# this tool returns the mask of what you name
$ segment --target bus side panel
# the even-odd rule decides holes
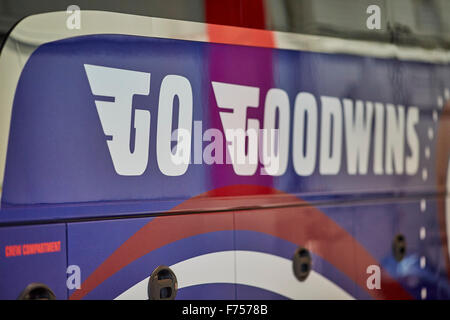
[[[438,207],[435,198],[420,198],[418,199],[404,200],[367,206],[355,206],[355,212],[359,212],[355,234],[356,239],[366,248],[379,264],[382,270],[386,271],[395,282],[389,282],[382,278],[379,290],[376,286],[372,291],[379,291],[383,293],[382,298],[396,297],[400,292],[396,282],[415,299],[443,299],[448,298],[450,293],[449,284],[446,273],[446,258],[443,254],[440,236],[440,223],[438,219]],[[401,260],[396,259],[395,252],[398,248],[398,237],[403,237],[405,241],[405,254]],[[367,278],[373,273],[365,262],[357,256],[357,268],[367,273]]]
[[[172,270],[177,278],[178,288],[176,299],[235,299],[234,281],[235,277],[234,268],[233,212],[217,214],[207,213],[103,221],[72,223],[68,224],[69,264],[80,266],[81,274],[81,288],[69,290],[69,299],[148,299],[148,278],[158,266],[167,266]]]
[[[353,223],[353,212],[341,209],[336,223],[319,210],[311,206],[298,207],[278,208],[271,209],[235,212],[236,238],[236,245],[237,299],[351,299],[355,294],[355,283],[351,280],[356,278],[355,255],[355,244],[352,237]],[[310,272],[305,281],[299,281],[294,274],[293,263],[294,257],[301,248],[308,249],[311,259]]]
[[[409,200],[370,203],[353,205],[306,206],[235,212],[236,236],[237,299],[272,298],[317,299],[422,299],[426,298],[437,299],[448,298],[450,292],[446,272],[446,266],[439,235],[440,226],[437,217],[436,201],[432,199],[415,199]],[[306,280],[300,281],[294,276],[293,261],[298,248],[305,248],[310,252],[312,270]],[[401,260],[397,260],[393,252],[402,246],[394,243],[399,235],[406,241],[405,252]],[[272,295],[264,295],[271,290]]]
[[[40,283],[44,284],[50,288],[58,299],[67,299],[66,278],[67,259],[66,254],[66,228],[65,224],[48,225],[7,227],[0,228],[0,245],[1,249],[0,260],[0,299],[17,299],[24,289],[31,283]]]

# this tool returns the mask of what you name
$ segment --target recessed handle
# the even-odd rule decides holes
[[[41,283],[30,283],[21,293],[18,298],[18,300],[56,300],[56,297],[52,290],[46,285]]]
[[[312,267],[311,266],[312,261],[311,256],[309,252],[306,248],[300,247],[296,250],[296,251],[293,258],[293,269],[295,277],[300,281],[305,281],[309,275]]]
[[[165,266],[158,266],[152,273],[149,280],[148,287],[148,296],[150,300],[174,300],[176,296],[178,288],[177,278],[174,273],[169,267]]]

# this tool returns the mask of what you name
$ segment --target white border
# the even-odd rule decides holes
[[[30,16],[21,21],[13,30],[6,42],[0,56],[0,200],[3,184],[7,149],[13,100],[20,75],[31,54],[42,44],[49,42],[77,36],[97,34],[120,34],[151,37],[209,42],[207,23],[201,23],[140,16],[100,11],[81,11],[81,29],[70,30],[66,26],[67,12],[61,11]],[[351,54],[383,58],[397,58],[401,60],[406,60],[448,64],[450,60],[450,51],[405,47],[399,47],[392,44],[317,36],[271,31],[259,31],[272,33],[276,48],[317,52]],[[231,31],[237,27],[223,26]]]

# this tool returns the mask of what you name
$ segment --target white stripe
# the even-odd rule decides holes
[[[215,283],[234,283],[256,287],[270,291],[291,299],[354,299],[351,295],[320,274],[312,270],[305,282],[298,282],[293,273],[291,260],[270,254],[251,251],[222,251],[198,256],[170,266],[178,278],[179,289],[197,285]],[[131,299],[141,300],[148,299],[147,291],[148,277],[147,277],[115,298],[120,300]],[[235,278],[235,261],[236,263],[237,277]]]

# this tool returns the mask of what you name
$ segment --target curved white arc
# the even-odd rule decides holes
[[[252,251],[221,251],[191,258],[170,266],[178,278],[179,289],[197,285],[216,283],[225,283],[247,285],[273,292],[291,299],[332,299],[341,300],[354,299],[350,294],[320,274],[312,270],[306,281],[300,283],[293,274],[291,260],[270,254]],[[136,300],[148,299],[147,291],[148,277],[147,277],[115,298],[121,300],[131,299]],[[235,267],[238,273],[235,274]]]
[[[178,289],[196,285],[212,283],[234,283],[235,279],[234,274],[234,251],[220,251],[222,252],[217,252],[198,256],[179,262],[173,265],[169,266],[176,275],[178,283]],[[130,288],[114,299],[121,300],[144,300],[148,299],[147,288],[149,277],[147,277]]]

